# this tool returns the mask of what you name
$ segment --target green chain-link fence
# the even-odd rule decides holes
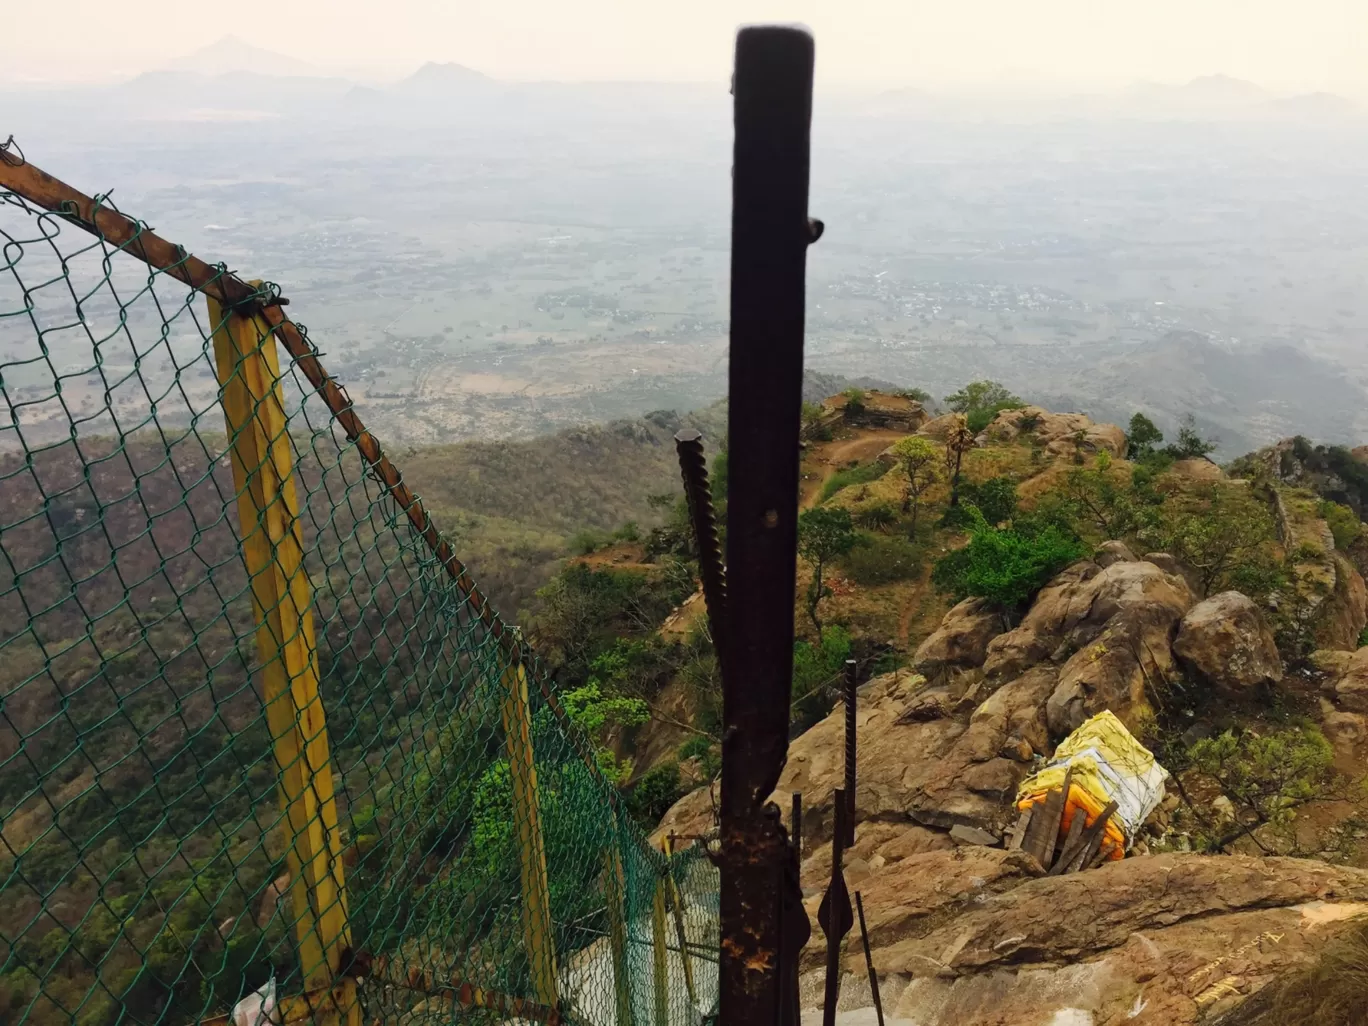
[[[11,191],[0,189],[0,772],[0,1022],[58,1024],[235,1022],[425,1023],[543,1021],[684,1026],[710,1016],[716,1003],[717,873],[697,847],[669,859],[646,844],[564,720],[532,655],[487,606],[353,416],[337,388],[322,393],[305,328],[285,320],[270,286],[253,291],[219,267],[189,288],[184,263],[158,262],[155,236],[135,222],[125,234],[104,230],[107,202],[55,203],[50,190],[14,185],[20,164],[0,158]],[[287,329],[294,343],[272,359]]]

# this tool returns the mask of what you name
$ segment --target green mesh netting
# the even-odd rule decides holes
[[[0,1021],[11,1023],[192,1023],[244,1019],[262,988],[277,995],[276,1021],[318,982],[319,965],[304,965],[288,854],[301,835],[282,809],[282,771],[262,689],[273,646],[258,647],[263,611],[254,609],[206,297],[66,221],[0,190],[0,716]],[[313,627],[318,691],[332,763],[308,771],[333,784],[351,961],[360,1013],[340,1021],[418,1024],[515,1021],[513,1014],[469,1006],[540,995],[525,939],[521,815],[504,723],[511,658],[338,426],[282,348],[280,381]],[[667,860],[646,843],[544,695],[538,669],[529,664],[528,734],[533,754],[560,1014],[570,1022],[691,1024],[712,1014],[716,1002],[717,875],[696,847]],[[665,990],[655,980],[661,932],[655,893],[665,877]],[[693,980],[689,988],[678,934],[682,925]],[[249,482],[272,467],[245,467]]]

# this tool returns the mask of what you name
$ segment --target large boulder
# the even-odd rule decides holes
[[[949,670],[981,667],[986,657],[989,641],[1008,628],[1006,618],[983,598],[970,598],[959,603],[946,614],[938,628],[918,647],[913,660],[913,669],[931,679],[936,679]]]
[[[985,431],[989,441],[1011,442],[1025,435],[1055,456],[1072,457],[1079,453],[1094,454],[1104,451],[1117,458],[1124,456],[1126,449],[1125,431],[1115,425],[1095,422],[1082,413],[1055,413],[1038,406],[1001,411]]]
[[[915,823],[944,830],[962,824],[1000,835],[1012,818],[1012,801],[1020,781],[1030,772],[1031,755],[1049,752],[1045,704],[1055,685],[1054,667],[1042,666],[993,690],[973,682],[965,694],[928,684],[921,675],[891,674],[873,680],[859,691],[856,716],[858,767],[855,803],[857,823],[882,821],[909,825]],[[844,709],[838,706],[829,716],[790,743],[788,757],[772,800],[787,811],[792,792],[802,792],[804,845],[821,845],[832,836],[832,790],[844,786]],[[706,811],[705,797],[693,801],[698,814]],[[672,810],[669,821],[685,821]]]
[[[1251,599],[1237,591],[1225,591],[1199,602],[1186,613],[1180,623],[1173,649],[1186,666],[1216,687],[1231,692],[1238,692],[1257,685],[1278,682],[1283,678],[1283,668],[1273,634],[1263,615]]]
[[[1056,685],[1055,668],[1041,665],[992,692],[971,714],[967,729],[936,759],[908,766],[910,787],[906,812],[919,823],[945,828],[962,825],[1000,834],[1012,817],[1012,803],[1018,786],[1030,771],[1029,757],[1023,757],[1022,744],[1037,755],[1048,752],[1046,704]]]
[[[1368,646],[1353,652],[1334,686],[1334,697],[1337,705],[1346,710],[1358,713],[1368,713]]]
[[[909,811],[920,784],[931,775],[938,762],[967,730],[967,724],[949,715],[951,701],[921,717],[904,715],[934,691],[922,676],[904,671],[878,677],[859,689],[856,724],[858,767],[856,795],[856,822],[882,819],[909,822]],[[844,786],[844,709],[838,705],[831,714],[790,743],[786,762],[771,800],[787,811],[793,791],[803,793],[803,844],[818,844],[830,838],[833,820],[832,791]]]
[[[1090,561],[1080,561],[1063,570],[1042,589],[1018,627],[995,638],[989,645],[983,671],[991,679],[1009,679],[1049,657],[1062,661],[1099,636],[1113,617],[1125,610],[1153,609],[1147,621],[1173,624],[1190,606],[1194,598],[1185,581],[1146,561],[1120,561],[1103,568]]]
[[[1141,601],[1118,611],[1106,621],[1101,633],[1069,657],[1059,671],[1058,682],[1047,703],[1047,719],[1051,733],[1061,738],[1095,714],[1108,709],[1134,732],[1140,733],[1154,720],[1148,690],[1151,684],[1172,679],[1177,670],[1171,651],[1171,638],[1183,608],[1173,601]]]
[[[931,419],[922,424],[916,433],[944,443],[953,431],[967,428],[967,419],[964,414],[952,412]]]
[[[1297,859],[1181,854],[1131,858],[1080,873],[1045,878],[1022,853],[967,847],[913,856],[870,872],[859,885],[888,1019],[928,1026],[1035,1026],[1064,1023],[1191,1026],[1223,1013],[1278,975],[1308,963],[1324,945],[1368,909],[1368,871]],[[857,944],[842,959],[853,1007],[861,1003],[864,956]],[[805,992],[813,1002],[820,974],[814,949],[803,953]]]

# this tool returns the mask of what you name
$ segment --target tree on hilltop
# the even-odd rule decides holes
[[[907,483],[904,488],[903,512],[911,514],[911,534],[915,539],[921,494],[937,479],[937,469],[934,464],[938,456],[935,446],[925,438],[910,435],[894,445],[893,452],[907,476]]]
[[[844,508],[819,506],[801,513],[798,522],[798,552],[812,566],[813,574],[806,598],[807,611],[818,637],[822,638],[822,626],[818,613],[819,602],[830,593],[823,580],[825,567],[835,558],[848,552],[854,547],[857,538],[850,512]]]
[[[1025,405],[1021,399],[999,383],[988,379],[967,383],[959,391],[945,397],[945,401],[953,412],[964,413],[970,431],[976,434],[984,429],[1002,410],[1019,408]]]

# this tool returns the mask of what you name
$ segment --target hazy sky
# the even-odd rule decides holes
[[[1141,79],[1176,82],[1219,71],[1286,91],[1325,89],[1368,97],[1368,0],[770,0],[382,0],[235,0],[228,4],[197,4],[179,0],[58,0],[57,4],[0,0],[0,74],[50,79],[109,78],[151,68],[233,33],[261,45],[326,67],[398,75],[427,60],[458,61],[502,78],[723,80],[729,69],[732,33],[738,23],[762,20],[803,21],[816,31],[819,77],[829,85],[949,85],[1035,78],[1062,83],[1113,82]]]

